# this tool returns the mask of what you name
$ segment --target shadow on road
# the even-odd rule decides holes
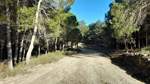
[[[112,65],[113,64],[114,64],[118,66],[122,69],[126,71],[126,73],[130,75],[134,78],[143,82],[147,84],[150,84],[150,71],[147,70],[139,67],[137,66],[135,66],[137,65],[130,61],[126,62],[125,61],[124,56],[122,56],[115,58],[111,58]]]
[[[123,57],[115,57],[114,59],[113,55],[112,57],[110,53],[116,52],[116,50],[112,50],[113,49],[103,47],[99,47],[95,45],[90,45],[90,44],[88,45],[84,44],[80,44],[80,46],[81,52],[77,55],[72,55],[71,57],[79,58],[90,57],[92,58],[95,57],[93,58],[98,57],[105,57],[110,59],[112,63],[113,64],[117,66],[126,71],[127,74],[132,76],[134,78],[147,84],[150,84],[150,79],[149,74],[150,76],[150,71],[147,71],[143,69],[138,67],[134,64],[129,62],[127,63],[125,63],[125,59],[124,61]],[[111,52],[108,51],[110,51],[111,49]]]
[[[81,49],[81,52],[77,54],[73,55],[67,55],[70,57],[81,58],[88,57],[92,58],[101,57],[103,56],[106,57],[108,56],[103,53],[99,53],[93,50],[89,49]]]

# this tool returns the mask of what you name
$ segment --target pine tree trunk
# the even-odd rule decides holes
[[[56,50],[61,50],[61,46],[60,39],[58,36],[58,43],[57,41],[58,46],[57,44],[58,48],[57,46],[58,49]]]
[[[24,48],[22,52],[21,61],[21,62],[24,61],[25,57],[25,55],[26,49]]]
[[[26,29],[23,33],[22,39],[20,45],[19,55],[17,57],[17,63],[21,62],[20,61],[20,57],[22,57],[23,52],[23,48],[24,40],[26,31]]]
[[[78,48],[78,41],[77,44],[76,43],[77,46],[77,50]]]
[[[71,48],[73,48],[73,42],[71,40]]]
[[[38,56],[40,56],[41,55],[40,50],[41,52],[41,48],[39,44],[38,49]]]
[[[140,41],[140,32],[138,32],[138,48],[141,48]]]
[[[10,22],[10,12],[9,14],[10,11],[8,3],[7,4],[6,6],[6,10],[7,22],[8,20],[7,25],[7,51],[9,62],[8,60],[8,65],[10,70],[13,70],[13,64],[12,57],[12,53],[11,40],[11,35]]]
[[[131,51],[133,49],[133,45],[131,44],[130,43],[131,47]]]
[[[40,31],[41,25],[39,24],[38,37],[38,44],[39,42],[38,49],[38,56],[40,56],[41,52],[40,54],[41,50],[40,42],[41,38],[41,34]]]
[[[47,38],[46,42],[47,40],[47,46],[46,55],[49,51],[49,40]]]
[[[38,23],[39,12],[42,0],[39,0],[38,5],[36,12],[35,24],[34,31],[32,36],[31,41],[29,48],[27,52],[26,59],[26,65],[28,65],[30,61],[31,54],[34,47],[35,35],[36,37]]]
[[[119,47],[118,42],[116,40],[116,48],[118,51]]]
[[[128,47],[126,39],[124,42],[126,51],[127,54],[128,52]]]
[[[59,49],[60,50],[62,50],[62,44],[60,42]]]
[[[97,34],[95,37],[95,44],[97,44]]]
[[[19,38],[19,34],[20,33],[16,32],[16,39],[15,43],[16,41],[15,45],[16,49],[15,47],[15,55],[14,59],[15,57],[15,63],[17,59],[16,59],[18,56],[18,46],[19,40],[18,42]]]
[[[3,60],[3,53],[4,43],[2,43],[0,49],[0,61]]]
[[[23,56],[24,48],[22,52],[21,53],[21,57],[20,55],[21,61],[20,59],[21,63],[23,60]]]
[[[19,18],[17,13],[16,26],[16,30],[17,28],[16,35],[16,39],[15,43],[16,41],[15,48],[16,46],[15,53],[15,58],[14,56],[15,60],[14,62],[16,62],[17,59],[16,59],[18,56],[18,49],[19,45],[18,47],[19,40],[19,36],[18,27],[18,22],[19,24],[18,20],[19,22],[18,18]],[[17,12],[19,4],[19,0],[16,0],[17,4],[17,7],[16,10],[17,8],[16,12]]]
[[[67,28],[67,48],[69,48],[69,42],[68,44],[69,40],[68,31],[69,28]]]
[[[147,29],[146,30],[146,48],[148,45],[148,40]]]
[[[63,52],[65,48],[65,43],[63,41],[62,48]]]
[[[57,44],[58,38],[56,36],[55,43],[55,52],[57,49]]]

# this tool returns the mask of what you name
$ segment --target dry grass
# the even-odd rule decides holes
[[[148,53],[149,55],[150,51],[150,47],[145,47],[141,49],[140,52],[141,53]]]
[[[27,65],[26,67],[25,62],[22,62],[18,64],[15,66],[13,71],[9,70],[7,65],[7,61],[5,61],[1,63],[0,64],[0,78],[11,77],[11,76],[22,75],[28,73],[28,69],[31,67],[33,67],[37,65],[51,63],[57,61],[62,58],[63,58],[63,56],[64,52],[59,51],[55,51],[57,52],[45,54],[40,56],[31,58],[31,60],[29,64],[30,65]]]
[[[3,78],[17,75],[18,74],[25,74],[27,72],[27,68],[26,68],[24,63],[19,63],[19,64],[15,66],[13,71],[9,70],[7,65],[3,63],[6,63],[4,62],[2,63],[0,63],[0,78]]]
[[[29,64],[29,66],[35,66],[41,64],[45,64],[50,63],[56,61],[57,61],[63,57],[63,53],[65,52],[57,51],[53,53],[51,53],[45,54],[38,57],[36,57],[32,58]]]
[[[64,51],[66,52],[60,51],[56,51],[56,52],[45,54],[42,55],[37,57],[32,57],[30,61],[29,65],[27,65],[26,67],[25,62],[22,62],[18,64],[15,66],[13,71],[9,70],[7,65],[7,61],[1,62],[0,65],[0,78],[10,77],[18,75],[22,75],[28,73],[30,68],[41,64],[46,64],[54,62],[59,60],[65,56],[63,55],[70,55],[75,54],[78,52],[76,51]]]
[[[5,63],[7,62],[5,61],[1,63],[0,64],[0,79],[2,76],[3,78],[5,74],[4,74],[7,68],[7,65]]]

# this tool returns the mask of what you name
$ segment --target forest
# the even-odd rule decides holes
[[[84,41],[91,43],[95,43],[99,45],[113,47],[119,49],[127,49],[125,50],[132,49],[138,49],[149,46],[149,24],[149,17],[150,17],[149,13],[150,1],[148,0],[116,0],[109,5],[110,9],[105,15],[105,20],[104,22],[98,21],[95,23],[93,23],[86,27],[83,27],[80,29],[83,36]],[[82,22],[81,20],[82,24],[85,24]]]
[[[30,60],[31,56],[35,55],[38,56],[41,54],[46,54],[44,53],[52,52],[58,50],[63,50],[65,49],[63,48],[68,46],[67,42],[71,42],[71,46],[76,45],[77,45],[80,39],[79,37],[81,36],[79,29],[79,22],[76,17],[75,15],[70,12],[69,13],[70,7],[72,4],[73,6],[75,0],[59,0],[55,1],[47,0],[1,0],[0,3],[0,11],[1,9],[0,18],[0,27],[1,31],[0,40],[0,60],[3,61],[7,59],[8,59],[8,64],[10,69],[14,69],[13,68],[16,64],[26,60],[26,64],[28,64]]]
[[[1,9],[0,16],[0,62],[7,61],[9,70],[12,70],[18,64],[24,61],[26,65],[28,65],[32,56],[36,56],[37,57],[43,54],[59,51],[64,51],[69,48],[74,48],[78,49],[78,43],[80,42],[88,44],[95,44],[98,46],[110,47],[118,50],[121,49],[125,49],[127,53],[129,49],[135,49],[133,50],[149,47],[150,43],[150,29],[148,29],[150,26],[150,0],[116,0],[112,2],[109,6],[110,10],[105,14],[105,18],[104,22],[99,20],[88,25],[87,26],[84,20],[78,21],[76,15],[70,12],[71,7],[75,2],[75,0],[0,0],[0,11]]]

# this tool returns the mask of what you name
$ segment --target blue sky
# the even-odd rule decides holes
[[[70,13],[71,12],[77,16],[77,18],[79,21],[84,20],[86,23],[86,25],[90,25],[89,24],[97,21],[98,20],[104,21],[105,16],[105,12],[106,14],[108,10],[109,12],[109,4],[115,0],[76,0],[74,5],[72,6],[71,7]]]

